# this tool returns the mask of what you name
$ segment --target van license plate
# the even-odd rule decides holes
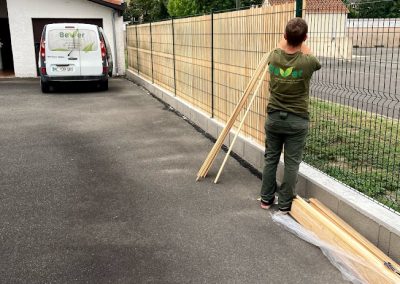
[[[73,66],[52,66],[52,71],[55,72],[73,72],[74,70]]]

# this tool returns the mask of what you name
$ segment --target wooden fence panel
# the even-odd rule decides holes
[[[193,17],[155,23],[142,25],[135,26],[137,30],[137,41],[135,28],[128,27],[128,44],[129,68],[136,70],[143,76],[175,94],[200,110],[220,121],[226,123],[263,55],[273,49],[282,37],[285,26],[288,20],[294,17],[295,11],[295,3],[287,4]],[[264,143],[264,131],[265,111],[268,100],[268,80],[266,78],[243,126],[242,131],[245,136],[250,137],[260,144]]]
[[[153,63],[153,75],[154,83],[159,85],[173,93],[175,88],[174,83],[174,68],[173,55],[172,20],[169,21],[158,22],[152,24],[152,41]]]
[[[152,46],[151,39],[151,31],[150,24],[137,25],[137,32],[138,44],[139,58],[138,63],[140,67],[140,74],[148,80],[152,80],[152,69],[153,71],[151,50]]]
[[[215,90],[215,118],[225,123],[232,113],[253,73],[264,54],[272,50],[277,44],[282,37],[285,26],[288,20],[294,17],[294,3],[282,5],[258,8],[214,15],[214,32]],[[265,111],[268,100],[268,81],[265,80],[250,110],[242,129],[242,133],[246,136],[251,137],[260,144],[264,143],[265,136],[264,133]],[[244,114],[245,110],[242,110],[240,117]],[[235,125],[237,127],[239,123],[240,119]]]
[[[174,20],[175,41],[176,75],[176,95],[184,99],[207,114],[211,114],[211,60],[211,15],[197,17]]]
[[[127,43],[128,69],[135,70],[133,71],[138,71],[139,69],[138,62],[137,57],[138,59],[137,37],[136,39],[137,26],[128,26],[127,29]]]

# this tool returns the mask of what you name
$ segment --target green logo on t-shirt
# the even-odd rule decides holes
[[[281,68],[275,66],[271,64],[270,63],[269,68],[270,73],[275,75],[278,76],[280,75],[281,77],[286,78],[290,76],[290,75],[294,78],[298,78],[302,77],[303,73],[303,70],[294,70],[294,67],[290,67],[285,70]]]

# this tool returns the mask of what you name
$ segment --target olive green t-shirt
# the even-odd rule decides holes
[[[318,70],[322,67],[317,58],[312,55],[306,55],[299,51],[293,54],[289,54],[278,48],[271,52],[268,59],[270,78],[269,90],[270,92],[270,97],[267,109],[268,112],[277,111],[284,111],[289,112],[308,118],[309,90],[310,80],[314,71]]]

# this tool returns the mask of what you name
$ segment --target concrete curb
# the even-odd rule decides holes
[[[314,168],[304,163],[300,165],[299,178],[296,188],[297,193],[301,196],[307,198],[315,197],[322,202],[334,212],[394,260],[400,263],[400,215],[397,214],[353,189],[346,186]],[[194,108],[181,99],[176,97],[170,92],[156,85],[141,77],[135,72],[127,70],[126,74],[127,78],[142,86],[154,95],[184,115],[195,124],[215,138],[217,138],[223,128],[223,124],[220,123],[211,118],[206,114]],[[262,173],[263,163],[264,147],[245,137],[238,136],[233,151],[256,169]],[[277,179],[281,182],[283,174],[283,160],[282,159],[278,168]],[[231,132],[224,144],[229,148],[230,142],[234,137],[234,133]]]

